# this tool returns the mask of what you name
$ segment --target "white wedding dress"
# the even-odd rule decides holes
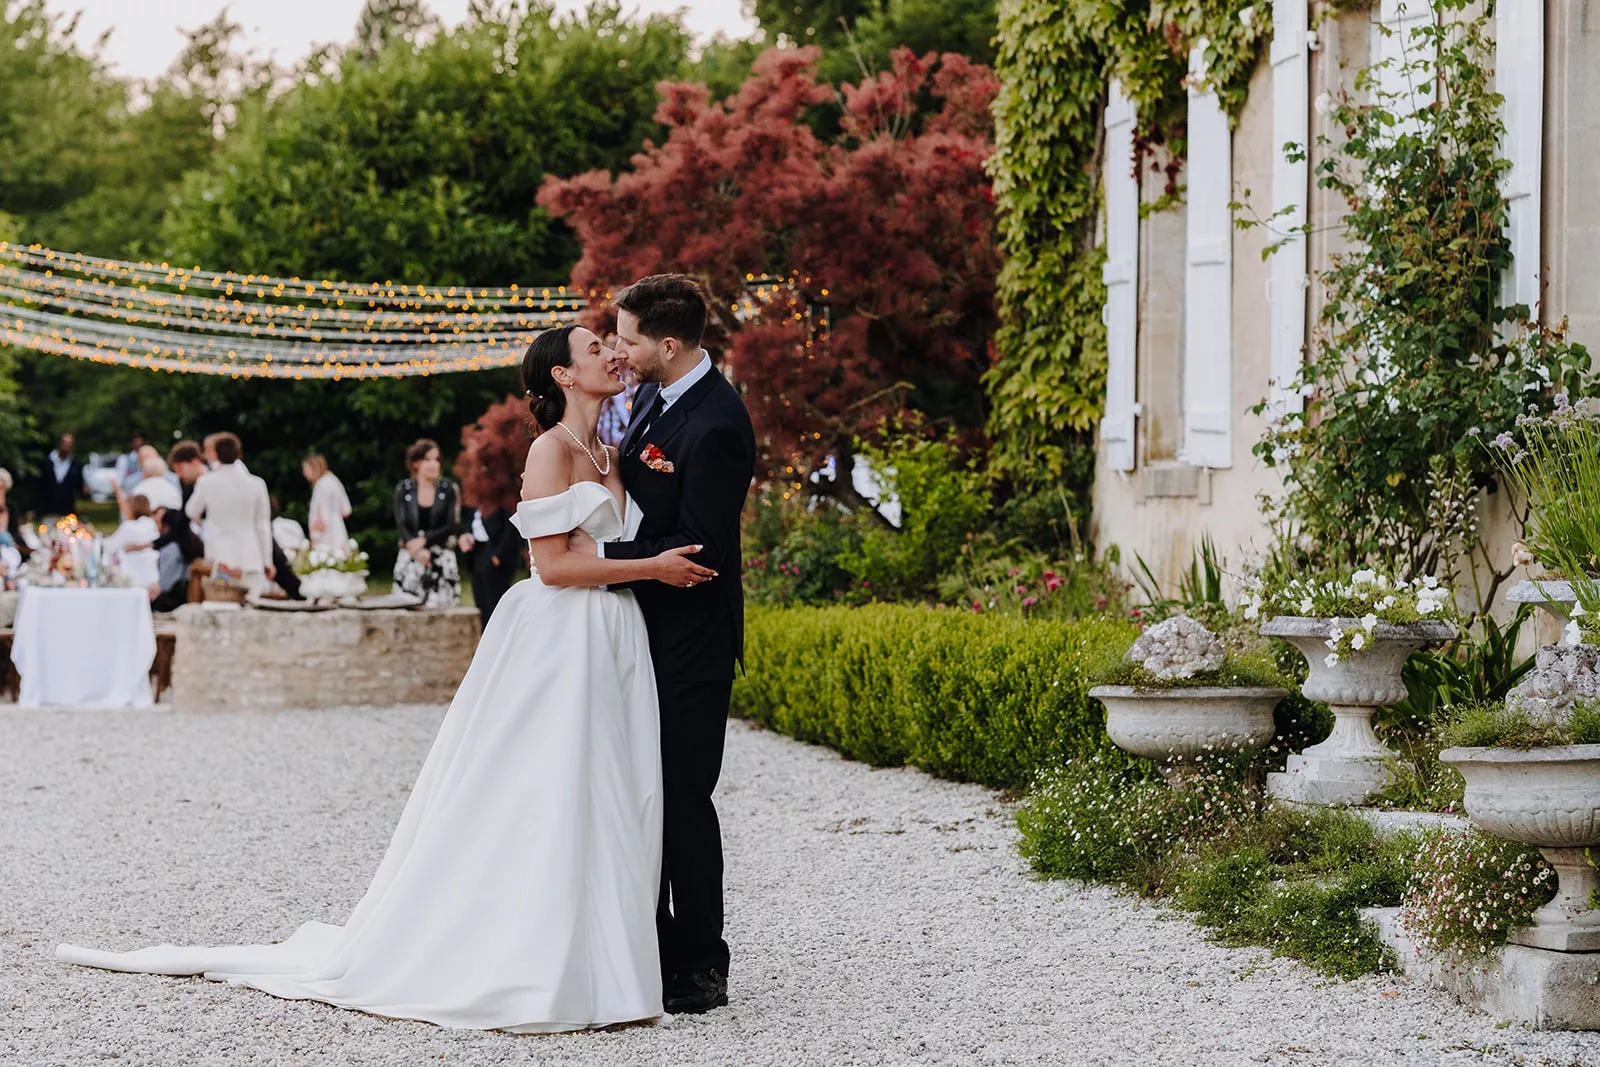
[[[61,945],[56,956],[70,963],[121,971],[205,976],[291,999],[312,999],[378,1015],[423,1020],[446,1027],[547,1033],[650,1019],[663,1012],[655,921],[661,857],[661,779],[657,696],[643,618],[631,593],[543,586],[536,576],[515,586],[500,602],[438,733],[373,881],[344,926],[307,922],[284,943],[230,947],[152,947],[120,954]],[[582,482],[555,496],[521,503],[514,521],[528,538],[581,529],[600,542],[636,531],[639,517],[630,499],[626,524],[611,493],[602,484]]]

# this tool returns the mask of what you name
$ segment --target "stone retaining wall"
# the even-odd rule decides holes
[[[176,613],[178,631],[172,679],[173,704],[178,711],[265,710],[448,703],[469,666],[479,635],[479,614],[471,608],[434,611],[340,609],[323,612],[281,612],[251,609],[218,610],[187,604]]]

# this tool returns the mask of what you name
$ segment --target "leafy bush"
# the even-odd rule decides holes
[[[978,612],[1057,618],[1075,618],[1104,613],[1121,614],[1125,609],[1127,582],[1118,574],[1115,550],[1099,561],[1079,554],[1067,562],[1055,562],[1047,557],[1018,548],[998,548],[987,534],[974,534],[961,547],[957,567],[939,583],[940,602]]]
[[[1125,649],[1135,630],[1121,621],[1028,620],[902,605],[875,604],[858,607],[753,608],[747,615],[746,674],[735,684],[734,705],[738,714],[800,739],[833,747],[849,757],[878,766],[912,765],[940,776],[1006,788],[1025,787],[1038,769],[1106,747],[1103,710],[1088,697],[1084,666],[1106,649]]]
[[[744,521],[746,595],[753,603],[773,605],[830,603],[860,599],[854,578],[838,563],[841,557],[855,550],[860,541],[856,521],[851,514],[831,498],[813,498],[770,484],[755,495],[746,507]]]
[[[1555,895],[1555,874],[1536,849],[1495,838],[1474,828],[1463,831],[1433,831],[1422,836],[1411,858],[1412,870],[1401,914],[1402,923],[1424,946],[1436,950],[1451,950],[1480,955],[1505,942],[1511,930],[1530,925],[1532,913]]]
[[[881,448],[862,446],[884,488],[882,498],[899,506],[898,529],[875,522],[861,522],[859,544],[839,557],[839,562],[874,599],[927,599],[936,594],[940,579],[955,566],[960,550],[970,534],[983,528],[991,512],[987,480],[974,457],[963,457],[954,439],[919,435],[904,428],[895,429]]]

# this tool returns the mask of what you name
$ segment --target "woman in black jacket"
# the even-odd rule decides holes
[[[400,547],[393,576],[396,589],[419,598],[430,608],[460,606],[460,579],[454,544],[460,521],[459,493],[453,482],[442,477],[440,450],[435,441],[421,438],[408,449],[406,457],[412,475],[397,485],[394,504]]]

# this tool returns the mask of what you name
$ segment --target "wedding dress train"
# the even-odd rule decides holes
[[[119,953],[61,945],[56,955],[67,962],[114,970],[166,974],[199,974],[291,999],[311,999],[385,1016],[425,1020],[445,1027],[540,1032],[583,1029],[660,1016],[662,993],[655,921],[661,854],[661,779],[657,698],[643,619],[630,593],[542,586],[536,576],[516,585],[500,602],[438,733],[372,884],[343,927],[310,921],[283,943],[229,947],[154,947]],[[526,537],[583,529],[599,542],[623,537],[639,520],[630,500],[626,524],[609,490],[584,481],[555,496],[522,503],[514,521]]]

